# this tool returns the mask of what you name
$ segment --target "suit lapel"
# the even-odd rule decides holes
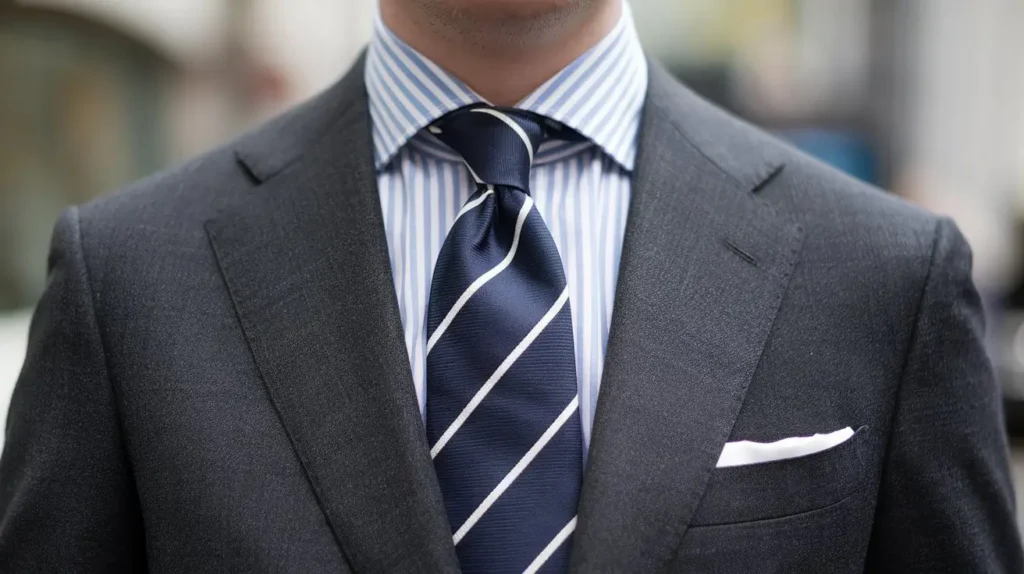
[[[680,543],[737,416],[798,255],[803,231],[751,191],[782,167],[763,154],[774,147],[729,137],[746,133],[669,78],[663,70],[652,64],[650,82],[606,360],[582,495],[573,555],[573,571],[653,571],[663,568]]]
[[[269,395],[292,442],[328,522],[352,568],[357,571],[418,572],[458,572],[458,566],[416,399],[390,269],[373,165],[369,121],[361,62],[336,87],[263,134],[244,141],[237,153],[254,179],[262,182],[243,200],[206,226],[247,339]]]

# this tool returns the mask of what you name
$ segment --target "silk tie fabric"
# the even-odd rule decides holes
[[[535,151],[557,125],[522,110],[474,106],[459,109],[438,120],[428,130],[462,156],[479,188],[461,210],[442,247],[433,275],[427,314],[427,385],[426,432],[463,572],[566,572],[582,477],[582,445],[569,292],[557,248],[529,193],[530,170]]]

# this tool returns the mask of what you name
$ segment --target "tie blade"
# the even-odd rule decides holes
[[[565,569],[582,479],[582,443],[571,310],[563,267],[555,242],[527,192],[532,156],[545,134],[539,118],[530,114],[476,106],[456,111],[436,123],[435,135],[461,155],[478,181],[485,184],[464,207],[444,243],[434,271],[427,316],[427,436],[463,572],[486,572]]]

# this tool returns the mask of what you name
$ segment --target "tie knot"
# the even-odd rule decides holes
[[[478,184],[510,186],[517,188],[525,193],[529,193],[529,176],[536,150],[547,137],[547,129],[543,118],[531,112],[509,108],[498,108],[482,105],[461,108],[445,115],[430,127],[429,131],[459,154],[466,163]]]

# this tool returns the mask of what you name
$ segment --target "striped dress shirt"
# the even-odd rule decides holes
[[[565,269],[573,323],[584,454],[587,449],[600,384],[630,194],[640,118],[647,87],[647,63],[636,34],[628,4],[624,3],[620,20],[609,35],[516,105],[571,127],[584,136],[586,141],[544,143],[536,153],[530,184],[537,209],[551,231]],[[440,116],[465,105],[486,101],[463,83],[396,37],[377,16],[369,48],[365,72],[371,117],[375,165],[392,270],[420,410],[425,413],[426,313],[433,271],[441,246],[460,209],[477,187],[460,157],[429,133],[426,127]]]

